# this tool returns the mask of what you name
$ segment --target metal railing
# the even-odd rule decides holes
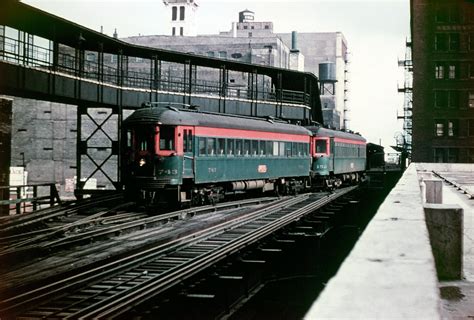
[[[125,87],[158,90],[184,94],[205,94],[225,97],[238,98],[277,103],[284,103],[310,105],[310,95],[303,92],[287,90],[281,90],[281,92],[274,92],[267,86],[255,85],[252,91],[245,83],[240,87],[233,87],[215,80],[192,79],[191,83],[184,77],[170,76],[174,72],[183,72],[183,70],[166,70],[158,76],[151,71],[137,71],[141,64],[149,68],[153,60],[148,59],[140,59],[141,63],[134,62],[132,67],[129,66],[128,61],[130,57],[124,56],[111,60],[109,55],[101,55],[105,58],[99,63],[99,52],[83,52],[78,55],[76,49],[62,45],[57,46],[56,59],[52,41],[48,41],[49,47],[38,46],[29,41],[25,41],[5,36],[0,34],[0,60],[21,65],[37,68],[108,84]],[[216,78],[218,78],[219,69],[216,69]]]
[[[50,207],[56,204],[61,204],[59,194],[54,183],[46,183],[44,184],[33,184],[13,186],[0,186],[0,208],[0,212],[6,211],[9,214],[18,214],[30,212],[37,210],[44,206]]]

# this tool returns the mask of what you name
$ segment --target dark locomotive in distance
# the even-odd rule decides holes
[[[282,194],[296,193],[302,190],[317,187],[333,188],[345,182],[356,182],[364,175],[366,160],[366,140],[359,135],[326,129],[318,126],[304,127],[270,119],[254,118],[197,111],[192,109],[180,109],[169,106],[145,107],[137,110],[123,122],[123,131],[122,180],[128,195],[154,205],[213,203],[222,199],[226,193],[254,191],[259,192],[273,191]]]

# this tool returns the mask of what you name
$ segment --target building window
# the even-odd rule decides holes
[[[458,51],[460,48],[460,34],[458,33],[451,33],[447,34],[443,33],[437,33],[439,34],[435,34],[435,50],[438,51],[447,51],[448,49],[451,51]]]
[[[434,94],[435,102],[434,104],[435,108],[439,108],[447,106],[447,104],[448,98],[447,91],[435,91]]]
[[[435,50],[438,51],[446,51],[448,47],[448,38],[447,34],[439,33],[437,34],[435,34]]]
[[[451,119],[453,120],[448,120],[448,136],[450,137],[454,137],[458,136],[458,132],[459,122],[457,119]]]
[[[182,27],[180,27],[180,36],[183,36],[184,34],[184,28]]]
[[[435,136],[440,137],[444,136],[444,120],[435,120]]]
[[[461,14],[459,6],[454,4],[448,5],[450,6],[443,4],[439,4],[436,9],[435,16],[435,22],[438,23],[456,23],[460,22]]]
[[[460,46],[460,37],[459,33],[450,33],[449,36],[449,50],[452,51],[458,51]]]
[[[468,160],[467,158],[468,163],[474,163],[474,148],[469,148],[468,151]]]
[[[474,92],[468,92],[468,107],[470,108],[474,108]]]
[[[175,36],[176,34],[176,28],[174,27],[172,27],[172,36]]]
[[[252,32],[249,32],[248,35],[249,38],[252,37],[253,33],[252,35]]]
[[[459,100],[460,92],[458,91],[449,91],[448,94],[449,99],[448,103],[448,107],[451,108],[458,108],[459,106]]]
[[[185,18],[185,8],[184,6],[180,6],[180,20],[184,20]]]
[[[227,58],[227,52],[225,51],[219,51],[219,58],[223,58],[223,59]]]
[[[456,76],[456,66],[454,65],[449,65],[449,69],[448,78],[450,79],[454,79],[458,78]]]
[[[248,26],[244,25],[243,28],[244,29],[248,29]]]
[[[444,65],[440,63],[437,63],[435,67],[435,78],[438,79],[444,79]]]
[[[434,157],[433,161],[439,163],[447,162],[446,161],[446,153],[444,148],[434,148]]]
[[[177,19],[177,8],[178,7],[174,6],[172,8],[172,21],[176,21]]]
[[[474,78],[474,62],[470,62],[468,65],[468,78],[472,78],[470,79]]]
[[[87,53],[86,56],[86,61],[93,62],[95,62],[96,58],[96,55],[93,53]]]
[[[474,8],[471,6],[469,6],[466,15],[466,21],[469,22],[473,23],[474,21]]]
[[[265,29],[269,29],[269,25],[265,25],[264,28]]]
[[[438,5],[436,9],[435,16],[435,21],[438,23],[446,23],[448,20],[448,12],[446,6],[444,6]]]
[[[474,33],[470,33],[469,36],[469,43],[468,47],[470,51],[474,51]],[[474,9],[473,10],[474,12]]]
[[[457,148],[448,148],[448,163],[456,163],[458,162],[459,154],[459,149]]]
[[[251,29],[254,29],[254,26],[251,26]]]
[[[474,136],[474,119],[469,119],[468,122],[468,136]]]
[[[207,54],[208,57],[214,57],[215,55],[213,51],[208,51]]]
[[[461,16],[460,7],[456,4],[452,4],[454,5],[451,5],[448,11],[449,15],[449,22],[454,23],[459,23],[461,20]]]

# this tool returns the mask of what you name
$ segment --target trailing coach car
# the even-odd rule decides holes
[[[312,161],[311,176],[313,180],[320,184],[320,186],[331,188],[338,187],[343,183],[353,183],[363,179],[366,166],[366,140],[358,134],[332,130],[317,126],[307,127],[312,133],[312,149],[311,154],[313,159]]]
[[[296,191],[309,183],[311,132],[303,127],[272,120],[243,117],[161,106],[138,109],[123,122],[122,131],[122,140],[124,144],[122,158],[122,179],[127,193],[152,204],[189,203],[193,204],[212,203],[222,198],[225,193],[252,190],[266,191],[271,190],[286,193]]]

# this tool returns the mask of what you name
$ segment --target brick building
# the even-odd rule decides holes
[[[411,0],[411,22],[413,73],[413,122],[412,160],[418,162],[463,162],[474,163],[474,0],[452,0],[448,1],[424,0]]]

